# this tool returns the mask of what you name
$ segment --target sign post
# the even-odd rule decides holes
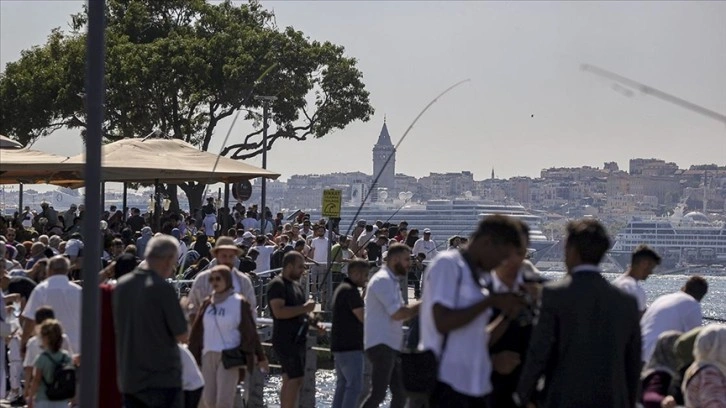
[[[328,189],[323,191],[322,204],[322,217],[327,218],[328,234],[328,248],[326,274],[323,281],[326,282],[327,291],[326,296],[320,298],[326,302],[320,306],[325,310],[332,310],[332,303],[331,305],[333,287],[332,270],[331,272],[332,262],[331,254],[334,236],[333,231],[333,218],[340,218],[342,203],[342,190]],[[317,290],[320,291],[320,286]]]

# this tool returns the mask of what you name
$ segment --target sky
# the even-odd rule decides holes
[[[488,178],[493,168],[499,179],[518,175],[536,177],[544,167],[598,166],[614,160],[625,170],[631,157],[653,157],[675,162],[682,167],[705,163],[726,164],[726,124],[637,91],[628,98],[610,81],[579,69],[585,63],[601,67],[726,115],[726,2],[576,2],[262,1],[263,6],[275,11],[278,27],[293,26],[315,40],[327,40],[345,46],[347,55],[357,58],[375,113],[369,122],[356,122],[321,139],[302,142],[279,141],[268,154],[268,167],[287,179],[290,175],[354,171],[372,172],[372,149],[385,118],[395,144],[424,106],[447,87],[462,79],[472,80],[439,99],[418,122],[397,152],[396,172],[421,177],[433,172],[472,171],[476,180]],[[82,9],[82,1],[4,0],[0,2],[0,67],[19,58],[21,50],[43,43],[53,27],[69,28],[70,15]],[[69,155],[79,154],[83,146],[77,132],[59,131],[33,145],[37,149]],[[209,151],[218,151],[231,123],[227,120],[218,125]],[[247,133],[250,124],[238,123],[232,131],[231,142]],[[259,166],[260,158],[249,161]]]

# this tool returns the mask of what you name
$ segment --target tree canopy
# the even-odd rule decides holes
[[[292,27],[278,28],[273,14],[255,1],[237,6],[228,1],[212,4],[199,0],[109,0],[107,4],[106,57],[106,104],[103,134],[106,142],[132,137],[142,137],[156,129],[171,137],[184,140],[206,151],[217,124],[239,110],[253,123],[254,132],[232,138],[232,143],[224,148],[223,154],[236,159],[250,158],[262,153],[261,101],[254,99],[255,94],[278,97],[271,105],[271,124],[267,149],[271,148],[278,139],[303,140],[322,137],[356,120],[367,121],[373,111],[355,59],[345,55],[344,47],[328,42],[313,41]],[[53,30],[44,45],[25,50],[18,61],[8,63],[0,77],[0,132],[12,136],[26,144],[62,128],[79,128],[85,135],[84,85],[86,12],[71,16],[71,31]],[[194,204],[202,199],[189,195],[200,189],[198,185],[189,184],[181,186]]]

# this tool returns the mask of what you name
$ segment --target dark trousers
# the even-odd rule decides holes
[[[403,408],[406,403],[406,397],[403,385],[400,359],[399,352],[385,345],[377,345],[365,351],[366,356],[371,364],[371,389],[369,393],[363,400],[361,408],[378,408],[385,398],[387,390],[390,386],[392,396],[390,408]]]
[[[432,396],[430,408],[499,408],[493,406],[490,402],[490,395],[482,397],[474,397],[465,395],[458,392],[448,385],[439,381]]]
[[[132,394],[124,394],[124,408],[183,408],[183,396],[181,388],[151,388]]]
[[[198,408],[200,400],[202,395],[203,387],[199,388],[200,389],[189,391],[184,390],[184,408]]]

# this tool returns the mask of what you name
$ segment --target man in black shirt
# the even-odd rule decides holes
[[[363,342],[364,301],[358,289],[365,286],[367,280],[369,269],[368,263],[361,259],[354,259],[348,265],[348,275],[336,289],[333,296],[333,315],[331,337],[331,350],[334,356],[337,381],[332,408],[356,407],[362,390],[364,361]]]
[[[140,231],[145,226],[145,222],[144,218],[140,214],[140,210],[137,208],[132,208],[132,214],[125,223],[131,228],[132,232],[136,232]]]
[[[369,261],[376,262],[381,259],[382,253],[382,246],[388,242],[388,238],[384,235],[380,235],[375,242],[370,242],[366,247],[367,256]]]
[[[312,299],[306,301],[303,288],[299,282],[304,270],[304,258],[300,253],[292,251],[283,256],[282,267],[282,274],[273,279],[269,284],[268,295],[269,306],[273,316],[273,334],[272,339],[273,349],[278,357],[282,368],[281,408],[292,408],[296,406],[299,392],[302,386],[304,375],[306,343],[308,324],[307,315],[315,309],[315,303]]]

